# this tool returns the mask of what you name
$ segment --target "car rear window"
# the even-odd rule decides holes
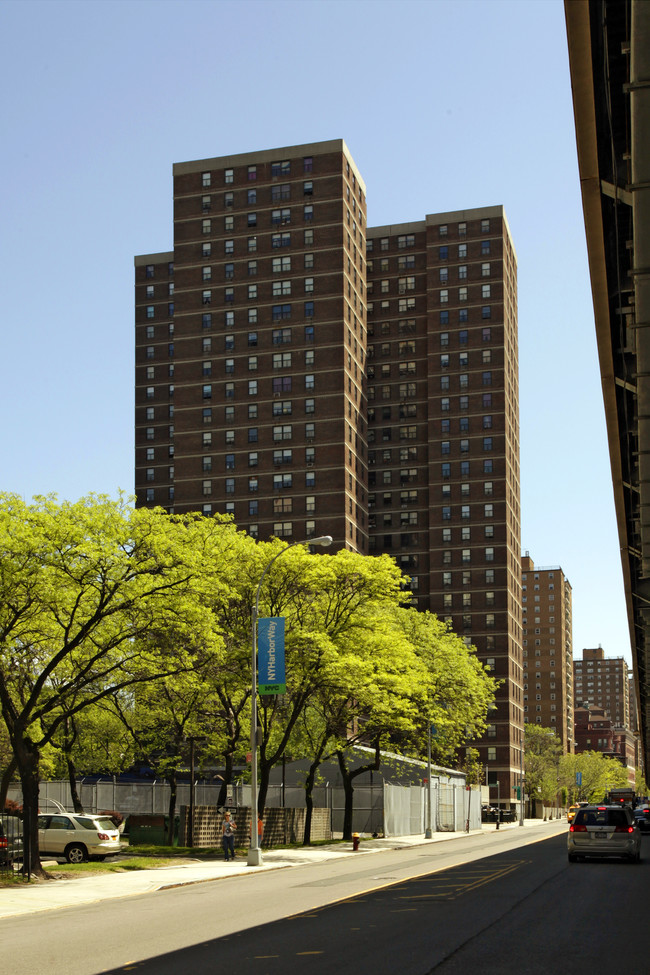
[[[622,809],[613,809],[591,810],[581,809],[576,815],[575,821],[576,825],[609,827],[628,826],[628,820],[626,812]]]
[[[80,817],[76,817],[76,822],[81,826],[89,830],[107,830],[114,831],[116,828],[112,820],[107,817],[96,818]]]
[[[105,815],[100,819],[91,819],[85,816],[77,816],[77,822],[85,829],[93,829],[96,831],[99,829],[108,829],[112,830],[116,829],[115,823]]]
[[[105,831],[116,831],[117,829],[114,822],[108,817],[103,817],[93,820],[96,825],[94,828],[98,828]]]
[[[99,816],[92,819],[85,816],[77,816],[77,822],[86,829],[92,829],[96,830],[100,829],[104,830],[105,829],[116,830],[117,828],[113,820],[108,818],[108,816]]]

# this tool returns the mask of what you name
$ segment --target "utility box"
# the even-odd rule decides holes
[[[130,815],[128,821],[130,846],[143,845],[167,845],[167,817],[160,815]]]

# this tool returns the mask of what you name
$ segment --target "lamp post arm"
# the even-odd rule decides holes
[[[254,613],[254,619],[256,620],[259,614],[259,602],[262,585],[268,573],[275,561],[291,548],[304,543],[299,541],[288,544],[275,555],[268,563],[264,569],[257,588],[256,595]]]

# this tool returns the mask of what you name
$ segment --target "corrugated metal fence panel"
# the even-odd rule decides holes
[[[437,819],[434,828],[438,831],[453,831],[457,829],[455,810],[455,786],[441,783],[438,787]]]
[[[410,831],[411,809],[411,789],[393,785],[389,783],[384,783],[384,835],[389,836],[409,835]]]

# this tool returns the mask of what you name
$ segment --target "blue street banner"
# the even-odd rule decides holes
[[[286,690],[285,663],[285,621],[283,617],[259,618],[257,639],[258,655],[258,690],[260,695],[284,694]]]

